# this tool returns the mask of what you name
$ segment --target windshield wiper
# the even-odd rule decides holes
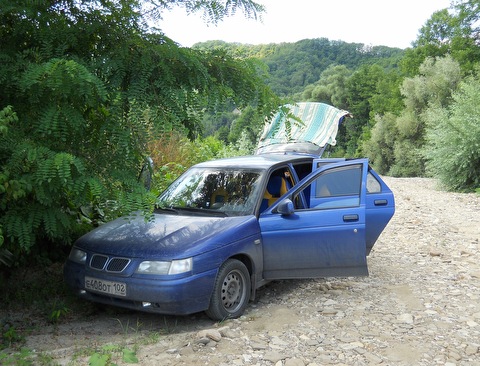
[[[215,210],[211,209],[200,208],[190,207],[180,207],[174,206],[176,207],[159,207],[155,209],[156,213],[158,211],[163,211],[170,212],[174,213],[178,215],[181,211],[185,211],[192,214],[208,215],[220,217],[225,217],[229,216],[228,214],[222,211]]]
[[[176,214],[178,215],[179,213],[178,209],[170,207],[155,207],[154,212],[164,211]]]
[[[175,207],[176,210],[182,211],[186,211],[192,213],[196,213],[200,214],[211,215],[220,217],[224,217],[228,216],[225,212],[211,209],[191,207]]]

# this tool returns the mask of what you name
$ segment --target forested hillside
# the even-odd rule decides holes
[[[221,41],[212,41],[199,43],[193,46],[194,49],[207,50],[223,49],[238,57],[256,59],[266,66],[268,74],[267,85],[278,95],[289,101],[320,101],[351,111],[356,119],[349,126],[343,127],[339,136],[340,148],[345,151],[339,154],[354,155],[358,147],[357,143],[363,128],[369,120],[371,109],[368,99],[374,92],[380,77],[384,77],[383,83],[392,82],[392,89],[398,88],[401,73],[399,64],[405,55],[404,50],[382,46],[369,46],[362,44],[331,41],[325,38],[307,39],[292,43],[257,45],[234,44]],[[227,105],[227,111],[214,121],[211,115],[206,115],[205,135],[216,134],[217,137],[226,141],[236,141],[239,137],[235,130],[240,129],[232,125],[234,121],[242,123],[243,119],[237,115],[228,113],[233,108]],[[385,98],[395,105],[394,108],[400,108],[399,94]],[[255,143],[258,134],[249,133],[251,144]],[[351,77],[354,71],[359,72],[350,80],[351,86],[346,85],[347,79]],[[377,107],[385,108],[385,100],[380,100]],[[350,103],[346,100],[349,86],[351,88]],[[254,116],[260,125],[263,121],[262,116]],[[390,93],[396,90],[383,90]],[[255,130],[260,130],[257,125]]]
[[[194,49],[205,49],[226,48],[234,54],[256,58],[260,60],[267,65],[270,77],[267,83],[279,96],[291,96],[304,91],[305,87],[318,81],[322,72],[333,65],[342,65],[352,70],[357,69],[363,65],[379,65],[387,69],[397,68],[399,62],[404,55],[404,50],[382,46],[370,46],[358,43],[350,43],[339,41],[331,41],[325,38],[307,39],[292,43],[269,44],[263,45],[249,45],[226,43],[222,41],[213,41],[198,43],[193,46]]]
[[[21,0],[3,0],[0,9],[0,251],[0,264],[21,264],[25,259],[62,253],[80,234],[105,221],[133,210],[151,211],[156,194],[190,165],[202,160],[252,152],[264,121],[282,104],[300,101],[324,102],[349,111],[354,117],[340,127],[337,146],[329,152],[336,156],[367,156],[382,174],[398,176],[436,176],[449,190],[472,191],[480,187],[480,125],[479,38],[480,0],[454,1],[451,8],[436,12],[426,21],[412,47],[404,50],[333,41],[324,38],[258,46],[207,42],[188,48],[181,47],[158,30],[147,26],[152,17],[161,24],[161,12],[173,6],[184,6],[191,12],[202,11],[207,21],[215,22],[241,9],[247,17],[254,17],[264,9],[252,0],[228,1],[208,1],[66,0],[39,1]],[[149,156],[153,158],[153,184],[149,192],[142,183],[142,167]]]

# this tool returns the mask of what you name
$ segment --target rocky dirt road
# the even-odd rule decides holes
[[[26,346],[40,355],[48,355],[55,365],[87,365],[94,352],[103,349],[116,364],[124,366],[121,350],[134,349],[139,365],[272,365],[279,366],[352,365],[480,365],[480,196],[473,194],[455,194],[437,190],[434,179],[386,178],[396,196],[397,212],[368,257],[370,276],[365,278],[328,279],[273,282],[262,289],[255,303],[251,303],[243,317],[217,324],[202,314],[185,317],[168,317],[130,312],[103,311],[81,321],[43,328],[28,337]],[[119,349],[107,348],[109,344],[117,345]]]

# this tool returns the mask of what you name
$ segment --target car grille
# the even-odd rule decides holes
[[[126,258],[116,257],[110,257],[103,255],[98,254],[94,254],[90,261],[90,267],[93,269],[100,270],[108,272],[112,272],[119,273],[125,270],[129,263],[130,263],[130,259]]]

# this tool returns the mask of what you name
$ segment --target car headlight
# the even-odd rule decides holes
[[[140,274],[173,275],[188,272],[192,270],[192,258],[186,258],[186,259],[170,261],[145,261],[141,262],[136,272]]]
[[[84,264],[86,263],[87,253],[84,251],[74,247],[71,251],[69,255],[69,260],[80,264]]]

